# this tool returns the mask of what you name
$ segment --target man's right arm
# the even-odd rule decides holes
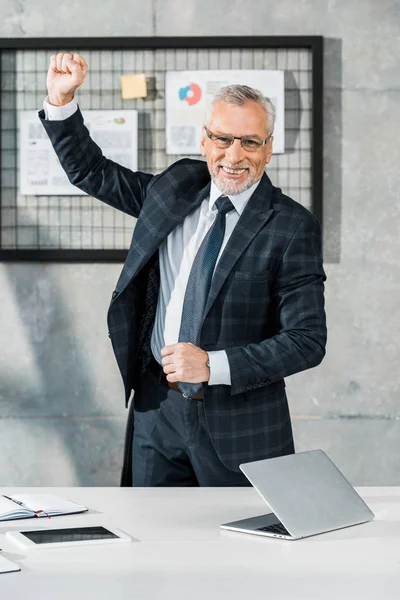
[[[45,115],[45,120],[56,121],[61,121],[66,119],[73,115],[78,109],[78,105],[76,100],[74,97],[71,101],[64,105],[55,105],[51,104],[49,96],[47,96],[43,103],[43,108]]]
[[[74,93],[84,80],[87,70],[86,62],[78,55],[60,54],[52,57],[47,79],[49,94],[44,105],[44,110],[39,112],[39,116],[63,168],[71,183],[83,191],[120,210],[137,218],[147,193],[147,189],[153,175],[130,170],[104,157],[101,150],[90,137],[89,130],[85,127],[81,113],[74,98]]]

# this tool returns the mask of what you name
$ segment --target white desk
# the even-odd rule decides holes
[[[26,492],[37,493],[50,492],[87,505],[92,511],[83,515],[2,522],[0,526],[0,546],[7,556],[20,564],[22,572],[0,575],[0,598],[16,600],[104,600],[181,600],[245,599],[304,600],[400,600],[400,487],[384,488],[363,488],[357,489],[376,515],[376,519],[369,523],[298,541],[288,541],[265,538],[219,530],[220,523],[268,512],[268,508],[253,488],[183,488],[179,489],[77,488],[0,488],[0,493]],[[4,532],[8,530],[44,526],[68,526],[108,524],[121,529],[138,539],[139,543],[59,549],[23,551],[6,539]]]

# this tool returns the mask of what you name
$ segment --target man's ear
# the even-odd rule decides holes
[[[202,156],[205,156],[206,154],[205,147],[206,141],[206,137],[204,131],[205,130],[202,130],[202,134],[200,144],[200,152]]]
[[[273,135],[270,140],[267,144],[267,150],[265,164],[267,164],[270,162],[273,152]]]

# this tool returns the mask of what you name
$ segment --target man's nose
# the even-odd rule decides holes
[[[241,141],[239,139],[235,139],[232,145],[228,147],[225,153],[225,156],[228,161],[233,164],[239,163],[244,157],[244,151],[241,145]]]

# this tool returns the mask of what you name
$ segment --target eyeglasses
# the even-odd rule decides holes
[[[257,150],[269,142],[272,136],[270,135],[268,138],[264,139],[252,136],[247,136],[237,137],[232,135],[226,134],[217,134],[210,131],[204,125],[204,129],[208,138],[219,148],[221,149],[230,147],[236,139],[240,140],[241,145],[245,150],[250,151],[255,151]]]

